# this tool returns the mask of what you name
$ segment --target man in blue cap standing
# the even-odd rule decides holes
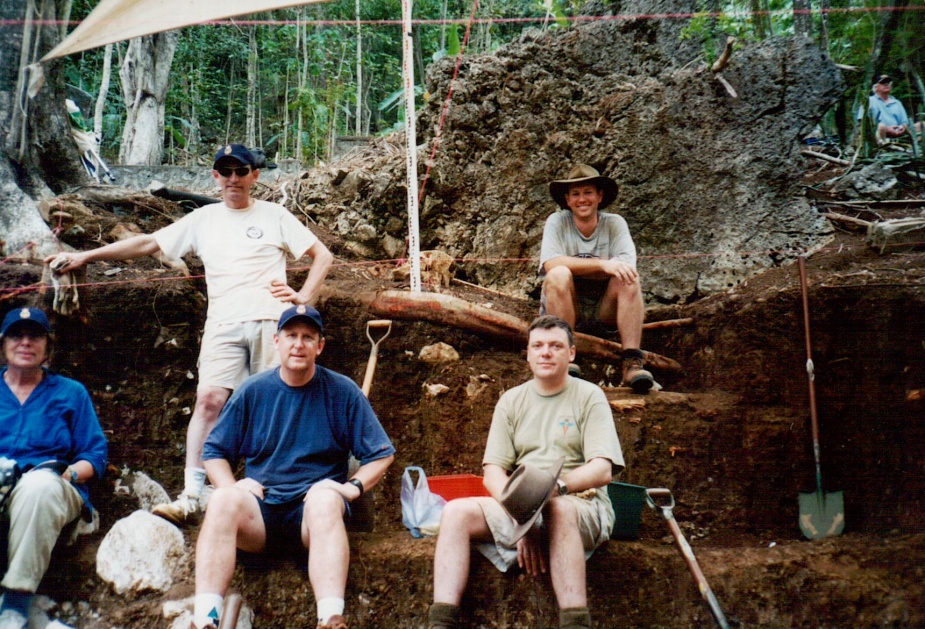
[[[200,497],[207,477],[201,459],[202,446],[232,391],[248,376],[276,364],[272,341],[280,313],[289,305],[313,303],[334,258],[322,242],[282,205],[251,198],[251,190],[260,176],[255,155],[241,143],[223,146],[215,156],[212,173],[221,190],[222,202],[204,206],[153,234],[143,234],[85,252],[65,252],[45,259],[59,273],[66,273],[96,260],[125,260],[162,252],[173,259],[195,253],[204,263],[209,304],[198,363],[199,377],[195,407],[187,432],[184,489],[176,501],[155,506],[154,513],[178,525],[201,516]],[[288,285],[286,275],[287,255],[297,260],[308,254],[314,261],[304,284],[298,291]]]

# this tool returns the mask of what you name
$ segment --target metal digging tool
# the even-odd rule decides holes
[[[814,368],[811,352],[807,281],[805,258],[802,254],[798,259],[802,296],[807,360],[806,365],[809,387],[809,398],[816,480],[816,492],[800,492],[799,497],[800,516],[799,520],[800,528],[806,538],[814,540],[841,534],[844,527],[844,507],[843,492],[823,492],[821,470],[818,419],[814,383]]]
[[[379,346],[391,332],[392,320],[373,320],[366,323],[366,333],[371,343],[371,349],[362,389],[364,395],[368,399],[377,363]],[[374,502],[374,490],[365,493],[351,505],[352,516],[350,530],[358,532],[373,532],[375,523]],[[361,465],[352,455],[349,460],[348,473],[352,476]],[[379,336],[374,338],[372,330],[376,329]]]
[[[225,600],[218,629],[234,629],[236,628],[242,605],[242,597],[237,593],[228,595]]]
[[[673,515],[673,510],[675,503],[671,490],[664,488],[651,488],[646,490],[646,500],[649,506],[660,512],[666,521],[680,549],[682,555],[694,576],[700,592],[718,625],[722,629],[729,629],[730,626],[721,609],[718,602],[697,562],[692,550]],[[664,503],[657,503],[655,499],[664,500]]]

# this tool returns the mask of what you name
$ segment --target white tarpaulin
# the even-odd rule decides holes
[[[326,0],[224,0],[220,2],[211,2],[204,0],[102,0],[64,41],[43,57],[42,61],[142,36],[236,16],[269,11],[292,6],[316,3]]]

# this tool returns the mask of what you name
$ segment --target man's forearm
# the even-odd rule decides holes
[[[235,484],[236,480],[230,464],[226,459],[211,459],[203,462],[205,468],[208,476],[214,487],[218,488],[231,486]]]
[[[364,492],[368,491],[376,486],[394,460],[394,456],[389,456],[384,458],[372,461],[361,466],[352,477],[358,480],[362,483]]]
[[[334,257],[326,247],[319,242],[309,252],[313,260],[312,264],[305,282],[299,292],[303,302],[309,304],[313,303],[316,296],[322,285],[333,262]],[[321,247],[315,250],[317,246]]]
[[[604,268],[604,260],[599,258],[581,258],[573,256],[559,256],[548,261],[544,264],[544,268],[547,273],[552,269],[561,266],[568,268],[574,276],[590,279],[608,279],[609,275]]]
[[[581,466],[567,473],[560,475],[560,479],[567,484],[570,493],[578,493],[585,490],[604,486],[612,481],[612,464],[610,460],[600,457],[595,457]]]

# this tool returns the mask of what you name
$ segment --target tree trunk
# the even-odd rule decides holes
[[[250,147],[256,146],[257,95],[258,89],[258,57],[256,31],[256,25],[251,25],[248,29],[249,53],[247,71],[246,121],[245,144]]]
[[[812,15],[810,11],[810,4],[809,0],[793,0],[793,10],[794,34],[799,36],[801,35],[809,38],[813,38]]]
[[[66,98],[60,60],[44,64],[45,85],[31,98],[23,94],[22,85],[34,73],[26,70],[26,65],[34,62],[58,43],[60,31],[56,24],[61,8],[53,2],[45,2],[43,15],[27,14],[27,0],[3,0],[0,4],[0,22],[8,26],[0,29],[0,240],[5,241],[5,255],[20,253],[35,258],[54,249],[54,241],[50,231],[40,215],[34,199],[48,196],[89,180],[80,162],[78,152],[70,132],[64,103]]]
[[[363,93],[362,88],[363,84],[362,77],[362,39],[360,9],[361,7],[360,0],[356,0],[355,6],[356,18],[356,36],[357,40],[356,49],[356,109],[355,132],[357,136],[362,136],[362,113]]]
[[[94,113],[94,132],[98,138],[102,139],[104,109],[110,85],[111,73],[111,64],[113,44],[106,44],[104,52],[104,64],[100,83],[100,87],[95,106]]]
[[[753,27],[756,37],[760,40],[768,38],[771,34],[770,16],[766,9],[766,3],[761,0],[749,0],[749,8],[752,15]]]
[[[880,24],[875,42],[871,53],[866,84],[870,86],[873,75],[888,72],[884,66],[893,59],[892,49],[893,43],[901,23],[906,8],[910,0],[894,0],[884,3],[884,10],[881,14]]]
[[[174,54],[179,38],[177,30],[131,40],[124,60],[120,70],[127,113],[120,151],[120,163],[128,165],[160,165],[163,155],[163,141],[165,121],[165,102]]]

